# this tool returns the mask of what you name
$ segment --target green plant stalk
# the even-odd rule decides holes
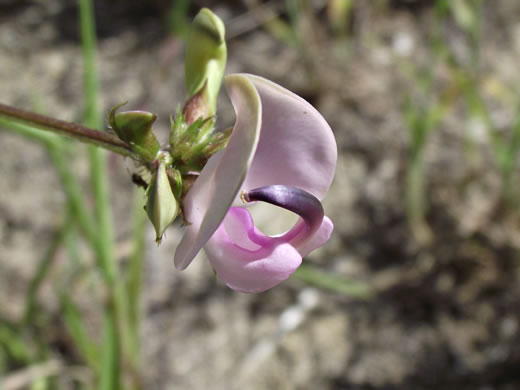
[[[473,2],[473,11],[475,15],[475,24],[470,32],[470,37],[472,53],[472,63],[474,70],[475,76],[478,76],[479,67],[481,62],[481,58],[480,41],[482,29],[483,11],[483,0],[477,0]]]
[[[93,190],[95,202],[95,213],[98,226],[96,252],[98,263],[103,273],[106,288],[109,293],[108,301],[104,313],[104,326],[101,356],[102,361],[101,366],[99,384],[101,390],[119,389],[121,374],[116,368],[121,357],[119,352],[118,332],[113,329],[116,327],[118,314],[117,310],[115,282],[117,278],[117,273],[112,243],[113,237],[108,196],[108,185],[105,173],[106,163],[106,156],[99,150],[89,146],[88,152],[90,167],[91,183]],[[98,85],[95,62],[96,41],[95,34],[95,24],[91,0],[79,0],[80,26],[83,53],[85,104],[85,118],[88,125],[100,129],[102,124],[100,116],[97,109]]]
[[[108,183],[106,175],[106,156],[104,152],[94,147],[89,147],[88,152],[90,164],[91,182],[95,200],[95,212],[98,224],[99,254],[101,264],[107,278],[112,282],[117,276],[116,264],[113,258],[113,234]],[[81,37],[83,51],[84,73],[85,103],[85,120],[89,126],[98,129],[102,128],[102,119],[97,108],[98,90],[98,85],[95,61],[96,44],[95,39],[95,25],[91,0],[79,0]]]
[[[94,374],[94,378],[100,378],[102,374],[102,366],[100,357],[101,353],[101,348],[98,340],[93,340],[88,334],[84,326],[85,318],[82,313],[72,300],[67,294],[69,288],[61,286],[58,294],[61,298],[62,306],[64,314],[65,322],[74,341],[84,359]],[[68,255],[69,264],[71,268],[67,278],[67,282],[65,286],[71,286],[81,284],[80,279],[89,274],[86,266],[82,262],[77,240],[78,236],[75,224],[69,229],[67,229],[65,236],[65,245]],[[95,248],[96,242],[91,244],[91,248]]]
[[[19,134],[42,144],[47,150],[59,174],[73,214],[87,239],[96,253],[102,253],[103,249],[101,246],[102,242],[96,232],[95,223],[90,214],[82,195],[79,184],[70,170],[63,141],[56,135],[43,132],[28,125],[8,119],[0,118],[0,125]],[[90,340],[82,324],[82,318],[79,311],[70,301],[66,300],[63,304],[65,315],[65,320],[77,347],[89,366],[101,376],[102,370],[98,358],[100,354]],[[32,285],[34,294],[43,276],[39,271]],[[106,329],[106,335],[117,335],[116,331]],[[105,383],[115,383],[116,378],[107,378]],[[51,258],[50,253],[55,247],[54,242],[48,252],[49,256],[45,263]],[[105,346],[113,353],[113,343]],[[31,293],[27,300],[31,302],[34,298]],[[107,323],[107,326],[116,323],[115,319]],[[33,303],[28,303],[28,307],[33,307]],[[26,314],[26,318],[30,318],[31,314]],[[40,272],[47,272],[41,268]]]
[[[67,197],[70,209],[70,215],[74,217],[78,225],[82,230],[93,249],[98,253],[100,240],[98,239],[94,222],[83,198],[79,184],[69,168],[69,163],[66,153],[66,144],[63,139],[55,134],[43,132],[38,128],[31,127],[30,122],[14,121],[9,118],[0,117],[0,125],[17,133],[42,144],[47,150],[57,170]],[[63,293],[61,293],[65,317],[65,321],[75,343],[87,363],[99,377],[101,368],[98,349],[89,338],[83,326],[83,319],[79,311],[72,302],[63,299]],[[33,293],[29,293],[26,313],[26,318],[31,318],[31,308],[38,286],[43,278],[47,265],[42,265],[36,277],[31,285]],[[54,249],[54,242],[48,253],[50,258],[50,254]],[[71,233],[71,229],[64,229],[68,236]],[[48,262],[44,259],[43,264]]]
[[[423,236],[422,232],[425,225],[425,215],[426,209],[425,205],[424,174],[424,165],[423,156],[428,134],[430,129],[427,124],[425,118],[427,115],[419,108],[415,106],[410,98],[405,107],[404,117],[409,130],[410,148],[405,181],[405,206],[408,220],[412,231],[415,238],[422,241]],[[427,85],[428,81],[421,78]]]
[[[167,23],[171,34],[175,36],[179,36],[185,38],[189,32],[190,24],[188,13],[191,0],[178,0],[174,2],[171,2],[170,8],[167,15]]]
[[[3,130],[8,130],[24,137],[33,141],[40,143],[46,147],[51,146],[58,146],[57,137],[53,134],[40,131],[29,124],[14,120],[10,118],[0,115],[0,128]]]
[[[121,389],[121,379],[120,372],[121,368],[119,356],[119,341],[116,320],[113,315],[113,309],[107,308],[107,312],[105,316],[103,347],[101,380],[100,389],[113,390],[117,390]]]
[[[64,121],[32,112],[23,110],[0,103],[0,122],[4,125],[10,127],[14,124],[19,124],[46,132],[68,136],[83,142],[98,146],[119,154],[126,157],[137,159],[138,157],[130,150],[130,146],[115,136],[106,132],[101,132],[97,130],[70,122]]]
[[[145,241],[144,240],[144,234],[146,223],[146,215],[142,205],[143,204],[144,192],[141,188],[136,188],[134,192],[135,194],[133,229],[132,240],[134,245],[129,265],[127,285],[129,308],[129,316],[133,339],[137,350],[139,335],[139,314],[140,304],[139,300],[142,280],[142,261],[144,254]]]
[[[48,152],[57,170],[60,177],[72,209],[80,228],[88,241],[95,249],[98,245],[95,222],[90,214],[81,191],[81,188],[77,180],[69,168],[69,162],[62,147],[53,147],[48,147]]]
[[[424,176],[425,172],[424,166],[424,162],[422,158],[422,151],[415,154],[418,154],[409,161],[406,176],[406,208],[411,227],[416,237],[421,237],[423,228],[426,224],[425,219],[425,215],[426,211],[425,202],[426,197],[425,190]]]
[[[98,258],[101,267],[104,271],[106,287],[110,294],[106,312],[105,325],[105,336],[114,340],[105,340],[105,357],[112,367],[121,367],[120,360],[125,359],[128,367],[134,378],[137,377],[137,369],[135,348],[128,325],[128,316],[127,296],[122,280],[119,276],[114,251],[114,239],[112,219],[112,211],[110,205],[108,182],[106,172],[106,152],[93,147],[89,147],[89,156],[91,171],[91,178],[96,207],[96,214],[98,221]],[[88,125],[98,129],[102,127],[102,120],[97,106],[98,100],[98,82],[95,61],[96,45],[95,23],[92,0],[79,0],[81,35],[85,76],[86,120]],[[121,379],[121,370],[111,372],[103,370],[101,383],[105,385],[120,383]],[[116,377],[105,379],[103,375],[112,375]],[[106,387],[106,390],[110,390],[119,387]]]
[[[55,233],[47,250],[39,263],[35,274],[29,285],[26,297],[25,307],[23,319],[24,324],[27,325],[33,321],[35,312],[37,295],[41,286],[53,264],[56,256],[57,251],[64,240],[68,229],[69,229],[72,223],[72,217],[70,213],[67,213],[66,220],[61,228]]]
[[[432,233],[426,221],[426,210],[425,167],[424,154],[429,136],[441,120],[445,110],[445,103],[436,101],[425,107],[419,106],[410,97],[405,105],[404,118],[409,131],[410,147],[405,186],[405,204],[407,215],[413,234],[418,241],[423,244],[429,243],[432,237]],[[429,71],[424,74],[418,76],[418,83],[429,96],[432,93],[433,85],[433,72]]]
[[[64,240],[64,245],[66,249],[69,262],[72,270],[76,270],[82,266],[81,255],[80,250],[78,244],[78,228],[77,224],[76,224],[67,229],[66,234]],[[94,244],[90,246],[94,248]]]
[[[89,367],[93,370],[96,375],[100,375],[101,371],[100,352],[96,345],[91,341],[83,324],[83,319],[79,310],[64,290],[60,294],[61,303],[64,315],[64,321],[73,340],[81,355],[85,360]]]
[[[369,299],[374,293],[368,284],[361,282],[348,280],[336,276],[330,273],[321,270],[315,267],[303,264],[294,272],[293,276],[311,285],[350,296],[362,299]]]
[[[4,349],[6,353],[9,358],[8,360],[14,360],[20,363],[26,364],[31,362],[31,354],[26,343],[21,339],[17,336],[17,332],[8,324],[2,321],[0,324],[0,350]]]
[[[60,178],[69,206],[69,212],[82,231],[91,247],[95,250],[98,243],[95,225],[82,195],[79,183],[69,168],[69,164],[66,154],[66,144],[63,139],[54,134],[44,132],[18,122],[4,121],[0,118],[0,125],[32,140],[41,143],[47,150]],[[99,375],[100,369],[97,349],[89,338],[82,324],[82,318],[78,309],[60,292],[61,300],[64,313],[64,319],[77,348],[91,369]],[[31,284],[27,299],[25,317],[27,322],[32,316],[32,308],[38,287],[44,276],[47,261],[51,261],[54,248],[54,242],[49,249],[47,259],[42,261],[42,265],[35,278]],[[70,236],[73,227],[67,223],[63,230],[64,236]]]

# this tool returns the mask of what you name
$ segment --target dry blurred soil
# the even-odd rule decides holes
[[[332,40],[322,12],[301,25],[304,49],[278,41],[259,24],[241,33],[245,8],[240,2],[211,2],[230,28],[228,72],[247,72],[265,76],[305,97],[324,114],[336,134],[340,154],[335,182],[324,204],[337,229],[329,243],[305,260],[338,275],[368,283],[378,293],[368,301],[312,288],[295,278],[260,296],[236,294],[216,281],[202,254],[184,273],[173,270],[173,251],[181,233],[175,226],[169,229],[165,243],[157,248],[149,228],[143,299],[142,357],[146,389],[439,389],[520,389],[519,285],[518,280],[519,219],[502,206],[500,176],[493,164],[488,138],[476,137],[474,159],[464,153],[467,118],[465,108],[456,104],[431,138],[426,153],[429,212],[427,218],[435,238],[429,246],[416,245],[408,228],[403,204],[408,145],[407,130],[402,117],[402,102],[416,87],[406,72],[408,65],[427,66],[432,56],[427,35],[432,22],[431,1],[391,1],[379,7],[375,2],[357,1],[347,40]],[[1,102],[77,121],[82,115],[82,69],[74,1],[0,1],[0,64]],[[161,16],[162,1],[148,3],[115,1],[98,4],[99,66],[103,110],[128,99],[130,108],[148,109],[159,114],[158,130],[165,136],[170,115],[183,100],[183,42],[168,36]],[[63,219],[65,202],[56,173],[42,148],[18,136],[1,131],[0,144],[0,312],[9,319],[19,316],[27,283],[46,244]],[[520,3],[514,0],[485,1],[481,47],[481,66],[486,79],[499,85],[520,85]],[[123,262],[128,253],[130,234],[129,209],[134,201],[126,163],[118,157],[110,158],[110,175],[117,228],[117,247]],[[45,286],[39,303],[57,316],[54,342],[67,343],[51,284]],[[88,170],[84,148],[71,143],[71,165],[87,187]],[[97,296],[95,276],[71,291],[87,311],[92,309],[91,296]],[[457,25],[447,23],[446,38],[464,62],[469,54]],[[512,114],[497,104],[493,114],[504,131],[511,127]],[[232,124],[233,112],[223,93],[219,121],[223,127]],[[61,254],[53,279],[67,273],[65,254]],[[449,84],[449,70],[441,67],[436,76]],[[265,223],[274,217],[267,212],[257,217]]]

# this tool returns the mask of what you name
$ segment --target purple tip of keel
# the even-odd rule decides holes
[[[251,190],[245,193],[243,197],[246,202],[261,201],[266,202],[285,209],[295,213],[301,217],[307,226],[307,234],[313,234],[320,226],[324,217],[324,211],[321,202],[313,195],[305,191],[298,188],[281,185],[272,185]]]

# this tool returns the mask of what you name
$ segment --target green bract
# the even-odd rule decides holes
[[[147,202],[145,208],[146,212],[156,231],[156,242],[160,242],[163,234],[166,229],[175,219],[180,212],[179,204],[172,190],[172,185],[167,170],[165,162],[161,161],[158,167],[157,172],[153,175],[152,180],[147,190]],[[170,168],[174,183],[179,176],[173,172]],[[175,188],[175,192],[179,192],[179,189]],[[179,188],[182,189],[182,183]]]
[[[109,122],[112,128],[119,138],[129,144],[132,150],[136,153],[146,162],[153,162],[156,158],[160,145],[152,131],[152,126],[157,117],[155,114],[143,111],[129,111],[116,113],[119,108],[126,103],[115,106],[110,112],[109,117]]]

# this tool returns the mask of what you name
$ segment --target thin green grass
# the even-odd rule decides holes
[[[138,358],[138,309],[141,279],[141,264],[144,245],[143,238],[144,221],[142,207],[136,207],[135,231],[133,237],[136,246],[131,260],[127,287],[115,255],[115,243],[106,164],[106,152],[91,146],[88,151],[92,192],[94,196],[94,214],[89,208],[79,183],[71,169],[70,145],[59,136],[41,131],[26,123],[13,121],[0,116],[0,125],[41,144],[47,151],[59,175],[67,200],[68,206],[63,225],[55,234],[37,267],[28,289],[22,322],[8,327],[4,325],[0,328],[0,362],[7,369],[12,363],[23,364],[37,363],[46,353],[45,339],[33,338],[36,344],[32,349],[25,349],[25,333],[32,333],[36,321],[43,326],[49,326],[47,322],[40,323],[40,309],[37,303],[38,293],[49,275],[59,249],[65,247],[70,261],[70,277],[57,284],[56,292],[60,299],[64,323],[75,348],[92,372],[94,383],[83,383],[83,388],[109,389],[139,389]],[[70,286],[85,269],[78,246],[77,231],[81,232],[96,259],[97,266],[102,275],[102,289],[107,292],[107,301],[102,304],[103,332],[94,336],[86,325],[88,321],[70,294]],[[80,0],[80,23],[85,71],[85,122],[89,127],[101,130],[103,123],[98,107],[99,97],[95,58],[96,47],[95,27],[91,0]],[[34,382],[33,388],[49,388],[53,382],[51,377]]]
[[[344,295],[365,300],[370,298],[373,296],[374,292],[367,283],[360,281],[355,281],[346,279],[325,271],[313,266],[302,264],[295,272],[292,276],[310,285],[326,290],[343,294]]]

